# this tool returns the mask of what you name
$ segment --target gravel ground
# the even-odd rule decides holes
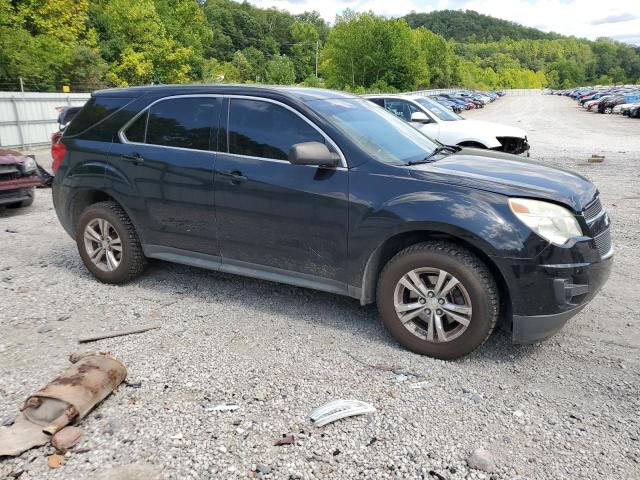
[[[543,96],[507,97],[467,116],[522,126],[528,130],[534,159],[577,170],[598,183],[604,204],[613,219],[616,256],[613,275],[601,294],[556,337],[536,346],[512,347],[507,332],[496,332],[482,348],[462,361],[444,362],[419,356],[402,350],[381,327],[374,307],[361,308],[356,300],[313,291],[158,262],[138,281],[119,287],[99,284],[84,270],[74,244],[57,223],[49,191],[39,191],[33,208],[0,213],[0,282],[3,304],[0,314],[0,420],[14,416],[23,399],[67,366],[67,353],[79,350],[77,336],[157,322],[163,327],[155,331],[93,343],[85,348],[111,352],[128,366],[130,383],[140,382],[139,388],[122,385],[81,423],[85,436],[60,469],[48,469],[45,456],[53,451],[46,446],[0,462],[0,477],[31,479],[269,478],[582,479],[640,479],[639,363],[640,327],[640,274],[636,266],[640,235],[638,160],[640,156],[640,121],[588,113],[566,98]],[[319,429],[310,426],[309,411],[327,401],[346,397],[368,401],[378,409],[375,414],[343,420]],[[469,469],[466,459],[479,447],[494,455],[493,473]],[[218,404],[238,404],[239,410],[223,413],[206,410]],[[292,432],[297,445],[273,446],[273,441]],[[587,165],[585,159],[595,152],[607,156],[603,165]]]

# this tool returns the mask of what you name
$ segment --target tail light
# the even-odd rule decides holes
[[[54,174],[56,173],[59,167],[67,152],[66,146],[60,141],[58,136],[58,141],[52,144],[51,150],[51,154],[53,159],[52,165],[51,167]]]

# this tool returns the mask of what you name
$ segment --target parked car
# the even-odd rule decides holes
[[[33,204],[35,197],[35,188],[43,184],[42,178],[38,174],[38,167],[34,158],[30,156],[26,156],[15,150],[4,149],[0,149],[0,206],[9,207],[26,207]]]
[[[520,154],[528,152],[529,148],[526,132],[519,128],[488,122],[465,119],[443,107],[429,98],[418,95],[401,95],[379,94],[364,96],[369,100],[386,109],[413,125],[426,135],[446,145],[493,149],[515,154]]]
[[[58,117],[58,131],[54,132],[51,136],[51,144],[54,145],[61,137],[64,129],[71,121],[75,116],[83,107],[77,106],[60,106],[55,108],[59,112]]]
[[[512,323],[515,343],[535,342],[552,334],[591,300],[607,279],[612,259],[608,216],[601,207],[596,186],[582,176],[494,151],[448,147],[431,140],[404,121],[363,98],[331,90],[263,86],[184,85],[128,88],[96,92],[64,132],[54,156],[56,175],[53,187],[54,208],[63,227],[75,240],[84,265],[101,282],[121,284],[141,274],[149,257],[322,290],[356,298],[364,305],[376,301],[384,324],[400,343],[412,351],[444,359],[458,358],[474,350],[490,335],[500,315]]]

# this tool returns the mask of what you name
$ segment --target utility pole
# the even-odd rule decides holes
[[[319,46],[319,40],[317,40],[316,45],[315,65],[315,75],[317,79],[318,77],[318,64]]]
[[[19,77],[20,87],[21,92],[24,93],[24,89],[23,78],[21,77]]]

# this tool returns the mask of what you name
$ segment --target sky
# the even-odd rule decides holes
[[[599,37],[609,37],[622,42],[640,45],[640,0],[453,0],[360,0],[356,1],[340,0],[249,0],[249,2],[260,7],[275,7],[287,10],[294,14],[317,9],[327,21],[333,22],[337,14],[348,8],[358,11],[372,11],[378,14],[393,17],[401,16],[412,11],[423,12],[446,9],[463,10],[468,9],[543,30],[592,39]]]

